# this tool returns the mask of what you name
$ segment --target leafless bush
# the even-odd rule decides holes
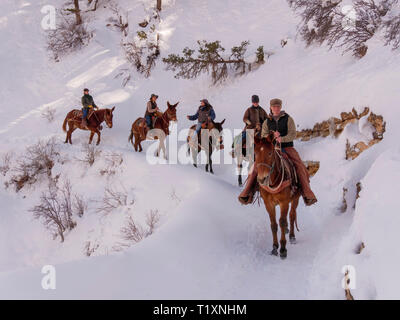
[[[52,52],[55,60],[57,61],[63,56],[80,49],[88,44],[92,36],[92,32],[88,30],[86,24],[77,24],[74,19],[68,16],[64,12],[59,12],[57,19],[58,23],[56,30],[48,30],[47,40],[48,50]]]
[[[118,153],[108,153],[110,154],[106,154],[104,158],[106,162],[107,166],[105,168],[100,170],[100,174],[110,176],[115,174],[116,173],[116,169],[123,163],[123,158],[122,154]]]
[[[131,243],[137,243],[149,236],[153,234],[155,229],[157,226],[160,218],[159,215],[158,210],[151,210],[147,216],[146,221],[147,228],[143,228],[142,226],[135,222],[131,216],[127,218],[126,224],[121,230],[121,235],[122,239]]]
[[[23,155],[13,170],[14,174],[11,178],[10,183],[15,185],[17,192],[26,185],[31,185],[36,182],[41,174],[46,174],[50,178],[52,174],[52,169],[56,161],[59,159],[60,155],[54,138],[46,141],[39,141],[37,144],[27,147]]]
[[[90,166],[92,166],[96,160],[100,156],[102,151],[95,146],[90,144],[83,144],[82,153],[83,151],[83,159],[77,159],[80,161],[86,163]]]
[[[87,204],[86,200],[82,196],[75,194],[74,196],[74,200],[73,207],[76,213],[79,217],[82,217],[86,211],[87,209]]]
[[[326,43],[329,48],[338,47],[342,48],[344,52],[352,51],[353,55],[359,58],[363,57],[366,53],[368,48],[366,42],[374,36],[379,29],[386,29],[385,38],[386,44],[392,44],[394,48],[398,47],[400,39],[399,32],[399,24],[400,16],[394,17],[388,20],[386,16],[394,7],[398,0],[353,0],[349,9],[351,13],[347,12],[342,4],[342,0],[332,0],[328,1],[312,0],[288,0],[291,7],[299,14],[302,19],[299,28],[299,32],[303,40],[309,45],[316,43],[320,45]]]
[[[171,199],[176,202],[179,203],[181,202],[181,200],[178,196],[174,187],[173,187],[170,194]]]
[[[29,210],[33,213],[35,219],[41,220],[44,223],[45,227],[53,233],[55,238],[59,236],[63,243],[65,239],[65,232],[72,230],[77,225],[73,218],[74,214],[80,215],[82,212],[76,212],[74,209],[82,206],[82,203],[76,204],[77,198],[73,196],[71,184],[67,179],[60,188],[55,184],[49,182],[48,191],[43,193],[41,196],[39,205],[36,206]]]
[[[100,206],[97,208],[97,212],[104,213],[109,213],[114,210],[120,207],[128,205],[127,204],[128,196],[126,191],[125,190],[121,191],[116,190],[111,187],[107,187],[105,190],[103,198],[100,202]]]
[[[11,152],[7,152],[3,154],[1,158],[0,169],[0,173],[4,176],[6,176],[9,171],[11,167],[11,162],[13,155],[13,153]]]
[[[87,241],[84,247],[84,254],[89,257],[90,256],[98,249],[100,245],[97,243],[92,244],[90,241]]]
[[[41,113],[42,117],[50,122],[53,122],[55,118],[56,113],[56,109],[48,107]]]
[[[121,14],[120,12],[120,8],[115,4],[111,4],[110,8],[114,15],[114,17],[109,17],[107,27],[110,27],[116,29],[122,33],[126,38],[128,35],[129,28],[128,17],[128,13]]]

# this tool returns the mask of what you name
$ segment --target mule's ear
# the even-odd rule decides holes
[[[168,108],[172,107],[171,106],[168,100],[167,103]]]
[[[254,143],[257,144],[261,144],[262,143],[262,139],[258,136],[255,136],[254,139]]]
[[[223,125],[226,119],[222,119],[224,120],[219,124]]]
[[[174,105],[175,109],[179,103],[179,101]]]
[[[267,137],[263,138],[265,139],[265,143],[266,142],[272,143],[274,139],[274,132],[272,131],[270,131]]]
[[[115,109],[115,105],[111,110],[112,113]]]

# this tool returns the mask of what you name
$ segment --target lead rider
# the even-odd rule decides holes
[[[274,136],[276,140],[281,146],[282,152],[286,153],[294,165],[301,185],[301,190],[304,201],[307,206],[310,206],[318,201],[310,187],[309,175],[307,169],[301,159],[294,146],[293,140],[296,138],[296,128],[294,120],[286,112],[282,110],[282,99],[272,99],[270,102],[270,113],[262,125],[261,138],[267,138],[271,130],[274,132]],[[254,187],[256,182],[257,172],[256,167],[254,167],[249,175],[245,188],[239,196],[239,201],[243,204],[248,204],[252,202],[254,193]]]

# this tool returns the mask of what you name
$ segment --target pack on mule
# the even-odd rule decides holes
[[[111,109],[102,109],[94,111],[89,115],[86,126],[82,125],[82,111],[75,109],[69,112],[66,117],[63,123],[62,130],[67,133],[65,143],[69,143],[72,144],[72,133],[77,129],[92,131],[91,132],[89,140],[89,144],[91,144],[93,139],[94,134],[96,133],[98,137],[97,141],[97,145],[99,145],[101,140],[101,134],[100,130],[102,130],[101,123],[105,121],[108,127],[111,128],[113,127],[113,111],[115,110],[115,106]],[[68,124],[68,130],[66,129]]]

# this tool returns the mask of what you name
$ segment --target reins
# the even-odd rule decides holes
[[[267,183],[266,187],[273,193],[280,189],[284,181],[285,173],[285,167],[283,158],[281,154],[281,146],[279,142],[279,146],[278,148],[276,143],[274,149],[274,154],[278,156],[280,164],[281,172],[281,179],[278,185],[279,186],[273,187],[271,186],[271,176],[275,169],[276,159],[274,159],[275,161],[270,165],[266,163],[260,162],[262,163],[257,163],[257,169],[259,165],[269,167],[270,171],[267,177]],[[272,182],[273,185],[276,181]]]

